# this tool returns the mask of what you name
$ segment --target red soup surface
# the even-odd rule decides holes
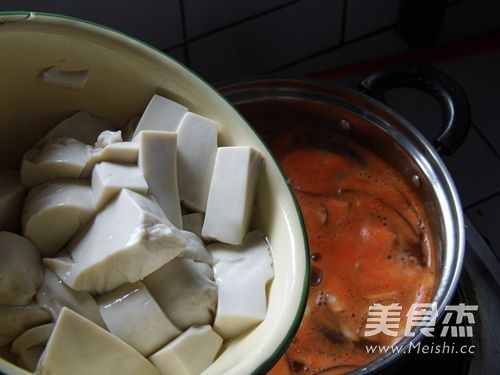
[[[430,302],[434,293],[435,271],[435,252],[427,229],[425,213],[419,200],[394,169],[374,153],[345,138],[335,136],[333,142],[303,126],[272,126],[272,131],[266,133],[265,127],[261,133],[276,155],[288,178],[303,213],[311,252],[311,286],[304,319],[287,352],[269,373],[273,375],[292,374],[338,374],[351,371],[372,361],[380,354],[367,352],[366,345],[389,345],[397,343],[405,334],[406,316],[412,304]],[[384,305],[401,304],[400,325],[394,337],[383,333],[365,336],[367,317],[370,306],[377,303]]]

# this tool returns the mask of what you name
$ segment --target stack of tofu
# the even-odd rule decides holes
[[[209,366],[223,349],[223,343],[249,330],[265,318],[267,309],[266,286],[274,276],[270,247],[261,230],[249,230],[263,157],[255,150],[248,146],[217,147],[218,123],[188,111],[187,107],[155,94],[141,117],[132,120],[123,132],[114,130],[108,122],[85,112],[79,112],[59,124],[24,155],[20,173],[5,169],[0,171],[0,315],[0,356],[15,355],[18,365],[41,374],[199,374]]]

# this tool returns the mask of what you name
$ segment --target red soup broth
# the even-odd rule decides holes
[[[306,311],[300,327],[287,352],[269,373],[273,375],[292,374],[337,374],[349,372],[374,360],[379,354],[367,353],[366,345],[393,345],[404,337],[407,313],[413,303],[426,303],[432,300],[435,282],[435,250],[427,229],[425,212],[419,199],[391,166],[374,153],[348,138],[332,132],[329,124],[313,126],[299,116],[290,115],[286,120],[255,124],[252,120],[253,107],[242,107],[242,111],[257,128],[274,153],[288,178],[303,213],[311,255],[311,283]],[[400,326],[395,337],[382,333],[372,336],[364,336],[369,307],[376,303],[387,305],[395,303],[402,305]]]

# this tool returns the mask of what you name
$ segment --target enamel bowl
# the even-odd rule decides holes
[[[238,374],[263,373],[273,365],[285,350],[300,324],[307,296],[309,277],[309,258],[305,233],[298,208],[282,173],[273,157],[254,131],[228,102],[205,82],[173,59],[149,46],[126,35],[91,23],[53,14],[0,13],[0,70],[2,74],[2,89],[0,93],[0,165],[18,169],[24,152],[46,133],[55,124],[79,110],[85,110],[111,121],[117,127],[125,127],[130,117],[141,113],[154,93],[170,98],[184,105],[194,112],[219,122],[219,145],[250,145],[262,153],[266,161],[259,185],[253,227],[262,229],[267,235],[273,250],[275,277],[268,291],[268,311],[266,319],[259,325],[244,335],[227,343],[227,348],[203,374]],[[90,69],[90,79],[83,90],[72,90],[51,86],[41,82],[39,78],[41,71],[56,64],[61,70],[75,70]],[[26,374],[27,372],[0,358],[0,371],[9,374]]]

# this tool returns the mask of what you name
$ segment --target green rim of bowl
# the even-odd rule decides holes
[[[41,12],[19,11],[0,11],[0,16],[24,16],[28,17],[31,13],[38,15],[69,20],[89,25],[115,33],[128,38],[137,42],[145,47],[149,48],[161,54],[165,57],[174,61],[203,82],[215,92],[230,106],[238,113],[245,123],[264,146],[271,156],[278,168],[292,198],[296,211],[298,215],[304,243],[305,255],[305,272],[300,302],[299,307],[292,324],[284,339],[274,352],[251,373],[254,375],[263,374],[269,370],[279,359],[285,352],[296,333],[300,325],[306,307],[308,295],[310,278],[310,253],[306,229],[301,209],[290,186],[287,182],[286,176],[278,161],[267,145],[261,137],[240,112],[231,102],[209,83],[188,67],[167,53],[145,42],[116,29],[94,22],[60,14]]]

